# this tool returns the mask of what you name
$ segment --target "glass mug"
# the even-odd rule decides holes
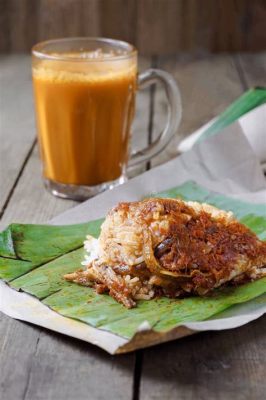
[[[38,139],[43,167],[43,175],[46,188],[56,196],[78,200],[83,200],[126,181],[126,168],[149,160],[163,150],[176,132],[181,118],[181,104],[179,90],[173,78],[164,70],[150,69],[138,76],[137,69],[137,51],[133,46],[123,41],[101,38],[67,38],[41,42],[32,48],[32,65]],[[168,117],[166,127],[158,138],[151,145],[129,156],[130,131],[134,115],[136,91],[159,81],[164,87],[168,101]]]

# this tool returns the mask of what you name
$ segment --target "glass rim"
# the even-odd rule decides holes
[[[91,63],[92,62],[106,62],[120,60],[124,60],[132,57],[137,55],[137,49],[131,44],[125,41],[115,39],[100,37],[70,37],[66,38],[62,38],[52,39],[40,42],[34,45],[31,50],[32,55],[42,59],[62,61],[85,62]],[[127,52],[124,54],[119,54],[113,55],[107,58],[98,59],[96,58],[92,58],[72,57],[64,55],[57,55],[46,53],[44,50],[46,45],[59,43],[64,43],[69,42],[76,42],[80,41],[89,42],[94,42],[105,43],[111,45],[124,47]]]

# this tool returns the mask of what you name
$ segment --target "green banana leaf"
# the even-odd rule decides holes
[[[64,255],[82,246],[85,237],[88,233],[96,237],[99,235],[100,229],[103,219],[95,220],[87,223],[67,226],[38,225],[24,224],[12,224],[4,231],[0,235],[0,278],[9,281],[22,275],[41,265],[62,255]]]
[[[266,103],[266,88],[258,87],[257,88],[251,89],[246,92],[235,101],[222,113],[218,117],[200,136],[197,141],[200,142],[211,136],[213,136],[248,112],[261,105]]]
[[[147,301],[139,301],[137,308],[129,310],[125,308],[108,295],[98,295],[91,287],[84,287],[65,281],[62,275],[80,268],[80,264],[84,257],[83,242],[87,234],[98,237],[102,219],[82,224],[65,226],[13,224],[0,234],[0,278],[6,281],[12,288],[26,292],[36,297],[52,309],[62,315],[110,332],[129,339],[133,337],[142,322],[147,321],[154,330],[159,332],[168,331],[183,323],[205,320],[217,315],[232,306],[243,303],[261,296],[258,301],[265,302],[266,297],[262,296],[266,291],[266,278],[234,288],[227,288],[215,291],[213,295],[207,298],[193,297],[179,300],[164,298]],[[170,197],[209,203],[226,210],[232,210],[240,221],[244,223],[262,239],[266,239],[266,215],[265,204],[251,204],[226,197],[209,191],[193,182],[189,181],[182,185],[156,195],[158,197]]]

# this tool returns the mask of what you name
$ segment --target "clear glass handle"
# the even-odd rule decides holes
[[[171,75],[165,71],[157,69],[150,69],[139,75],[138,84],[139,90],[157,82],[161,83],[164,88],[168,102],[168,116],[165,128],[155,141],[145,148],[132,154],[128,164],[129,167],[133,167],[138,164],[149,160],[163,151],[177,131],[179,125],[181,120],[182,111],[180,91],[175,81]]]

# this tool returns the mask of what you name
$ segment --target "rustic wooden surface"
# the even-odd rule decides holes
[[[0,318],[0,400],[80,400],[131,399],[135,400],[168,399],[210,399],[261,400],[265,398],[266,384],[264,376],[266,367],[265,344],[265,317],[238,329],[215,333],[204,333],[131,354],[120,356],[110,356],[94,346],[9,318],[1,313]],[[0,132],[1,136],[0,155],[0,202],[2,227],[11,222],[43,222],[73,206],[74,202],[56,199],[43,190],[40,174],[40,165],[36,146],[30,78],[30,57],[19,55],[0,57]],[[266,85],[266,53],[260,54],[193,58],[187,57],[141,59],[141,69],[157,65],[173,73],[181,88],[184,108],[183,120],[179,133],[181,137],[186,135],[221,111],[245,90],[256,85]],[[165,114],[165,99],[160,87],[140,93],[136,119],[134,146],[139,147],[147,141],[148,134],[154,137],[163,126]],[[169,151],[152,162],[156,164],[170,157],[174,153]]]
[[[40,41],[58,37],[81,36],[102,36],[122,39],[134,43],[142,54],[149,55],[173,54],[179,51],[186,51],[199,53],[206,51],[252,51],[265,50],[266,42],[266,32],[265,28],[266,6],[265,0],[129,0],[0,0],[0,52],[29,51],[32,45]]]

